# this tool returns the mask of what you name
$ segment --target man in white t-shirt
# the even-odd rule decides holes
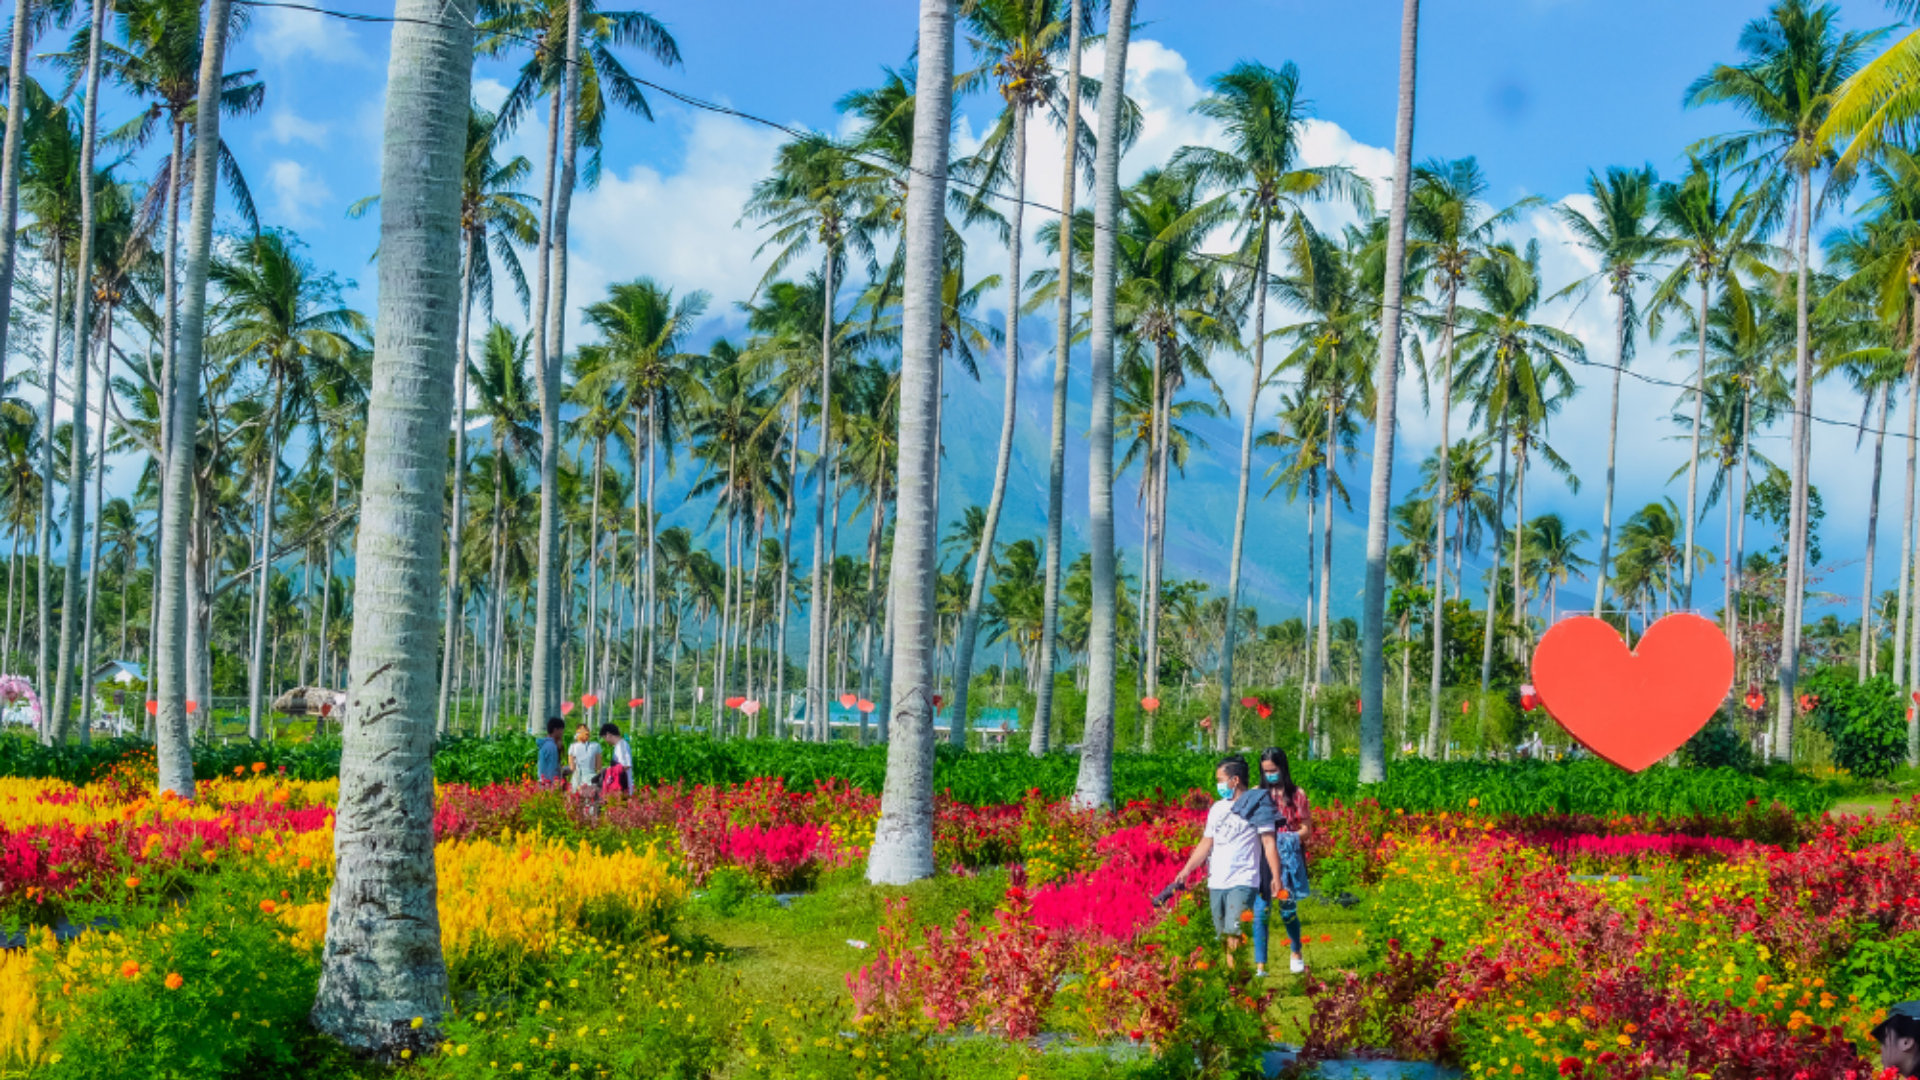
[[[1174,881],[1181,885],[1204,861],[1208,868],[1210,909],[1216,934],[1225,940],[1230,959],[1241,943],[1242,925],[1251,921],[1254,897],[1260,884],[1260,859],[1267,860],[1271,881],[1281,880],[1274,835],[1276,827],[1272,800],[1260,791],[1248,791],[1249,769],[1245,760],[1237,756],[1223,759],[1216,770],[1216,791],[1219,797],[1209,811],[1202,839]]]

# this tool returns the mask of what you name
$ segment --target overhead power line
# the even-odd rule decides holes
[[[482,26],[462,17],[462,23],[342,11],[292,0],[232,0],[241,6],[301,11],[350,22],[370,24],[410,24],[470,30],[515,40],[536,48],[541,44],[535,37]],[[738,119],[798,138],[814,137],[820,134],[727,105],[699,98],[634,74],[634,82],[693,109]],[[1620,365],[1545,349],[1565,361],[1600,370],[1618,372],[1641,383],[1695,393],[1695,384],[1658,377]],[[1061,209],[1048,203],[949,175],[946,183],[973,191],[977,196],[1060,216]],[[1903,431],[1871,427],[1862,420],[1837,419],[1808,412],[1809,419],[1820,424],[1903,441],[1909,438]],[[1170,248],[1247,273],[1257,268],[1232,256],[1169,244]],[[877,159],[847,147],[849,156],[884,169],[902,168],[920,177],[933,175],[911,165]],[[1381,299],[1349,293],[1345,297],[1354,303],[1384,311],[1389,307]],[[1400,307],[1401,312],[1418,318],[1422,314]],[[562,55],[550,59],[563,65],[569,62]]]

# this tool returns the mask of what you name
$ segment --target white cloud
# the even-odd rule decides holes
[[[268,166],[267,175],[269,186],[275,197],[274,220],[297,229],[314,223],[313,211],[329,201],[334,196],[329,186],[304,164],[290,159],[277,159]]]
[[[281,62],[300,57],[310,57],[317,60],[358,65],[370,64],[372,59],[342,21],[311,12],[284,8],[267,8],[258,12],[256,25],[246,40],[270,59]]]
[[[669,174],[648,166],[634,166],[623,173],[607,172],[596,189],[576,192],[571,205],[570,296],[585,298],[600,296],[610,284],[650,275],[683,294],[699,288],[711,294],[716,314],[750,295],[762,272],[754,254],[762,238],[750,226],[736,227],[753,182],[770,170],[781,134],[730,118],[701,113],[691,119],[680,170]]]
[[[317,147],[322,146],[331,124],[312,121],[297,115],[290,110],[283,108],[275,110],[269,118],[267,136],[273,143],[285,145],[300,141]]]

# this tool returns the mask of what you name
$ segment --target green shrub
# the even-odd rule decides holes
[[[1860,682],[1852,667],[1828,666],[1813,673],[1802,683],[1801,693],[1815,700],[1811,720],[1831,741],[1834,764],[1861,779],[1884,780],[1905,760],[1907,737],[1903,693],[1889,676],[1877,676]]]

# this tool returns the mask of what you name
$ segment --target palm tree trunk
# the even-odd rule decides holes
[[[474,247],[477,238],[469,235],[462,246],[461,283],[456,347],[453,433],[454,445],[446,592],[446,608],[443,636],[443,663],[436,718],[436,734],[443,738],[451,731],[450,696],[460,649],[462,594],[460,583],[466,464],[466,396]]]
[[[1120,115],[1123,105],[1126,55],[1134,6],[1133,0],[1113,0],[1110,6],[1104,70],[1098,105],[1094,203],[1093,275],[1090,309],[1092,392],[1089,447],[1089,542],[1092,580],[1088,645],[1088,686],[1080,765],[1073,802],[1080,807],[1106,807],[1112,803],[1112,757],[1114,737],[1116,594],[1113,506],[1114,317],[1117,281],[1114,230],[1117,219]]]
[[[875,489],[870,492],[870,523],[867,550],[867,578],[862,630],[860,692],[871,700],[874,693],[874,651],[876,622],[880,614],[878,610],[878,566],[884,522],[885,500],[885,477],[877,477]],[[755,580],[757,585],[759,573],[759,554],[756,548],[755,563]]]
[[[1259,402],[1264,376],[1264,331],[1267,299],[1270,223],[1263,213],[1259,228],[1254,274],[1255,278],[1252,343],[1252,382],[1243,419],[1238,478],[1235,522],[1232,537],[1226,605],[1219,669],[1220,689],[1215,728],[1216,749],[1224,752],[1229,745],[1234,676],[1233,667],[1238,604],[1251,466],[1251,454]]]
[[[1526,445],[1522,443],[1516,447],[1515,464],[1516,520],[1514,531],[1512,570],[1513,588],[1513,611],[1518,657],[1524,669],[1528,652],[1528,636],[1526,595],[1523,588],[1524,550],[1524,488],[1526,457]]]
[[[1318,498],[1317,483],[1317,470],[1309,468],[1308,481],[1308,507],[1305,579],[1307,585],[1306,606],[1306,635],[1301,644],[1301,682],[1298,730],[1304,734],[1309,730],[1309,699],[1315,693],[1314,668],[1311,657],[1314,646],[1316,613],[1315,602],[1316,581],[1317,577],[1315,551],[1317,536],[1316,515]]]
[[[80,160],[80,234],[73,300],[73,379],[69,453],[66,572],[64,576],[57,677],[54,699],[55,742],[64,741],[75,692],[73,665],[80,638],[90,636],[91,626],[81,611],[80,577],[87,524],[86,476],[88,465],[86,428],[89,355],[89,307],[94,244],[94,186],[92,182],[97,134],[101,39],[111,0],[92,0]],[[47,402],[50,419],[54,411],[51,391]],[[82,697],[90,698],[83,681],[80,690]]]
[[[1487,689],[1490,681],[1501,554],[1497,538],[1504,530],[1501,520],[1504,516],[1508,458],[1508,426],[1506,410],[1503,406],[1499,430],[1499,462],[1497,471],[1493,555],[1493,566],[1489,569],[1479,688],[1481,701],[1479,705],[1480,719],[1484,727]],[[1506,361],[1502,352],[1499,367],[1501,385],[1506,381]]]
[[[830,695],[842,692],[839,676],[840,667],[834,663],[835,626],[834,591],[837,575],[838,529],[841,517],[842,481],[842,461],[836,454],[831,464],[828,488],[831,500],[826,551],[826,571],[822,621],[825,631],[822,650],[825,691]]]
[[[1708,335],[1706,331],[1710,296],[1710,277],[1703,272],[1700,285],[1700,303],[1698,311],[1699,347],[1694,399],[1695,403],[1688,470],[1687,501],[1687,520],[1685,530],[1682,605],[1691,611],[1693,605],[1693,596],[1695,529],[1700,512],[1696,502],[1699,465],[1700,436],[1703,420],[1704,393],[1707,376],[1707,353]]]
[[[1812,370],[1809,331],[1809,253],[1812,206],[1810,175],[1803,166],[1799,174],[1796,286],[1796,353],[1795,402],[1791,433],[1793,477],[1786,573],[1786,588],[1779,669],[1780,694],[1776,709],[1773,757],[1780,761],[1792,761],[1794,686],[1797,681],[1806,533],[1807,452],[1810,435],[1807,427],[1811,401]]]
[[[1618,296],[1615,321],[1617,362],[1612,373],[1609,430],[1600,555],[1596,567],[1593,617],[1600,618],[1604,612],[1607,577],[1610,564],[1616,469],[1615,464],[1617,444],[1620,388],[1622,375],[1627,362],[1626,296]]]
[[[834,253],[830,244],[822,261],[823,307],[817,448],[815,465],[816,497],[812,560],[806,713],[811,722],[815,741],[826,742],[832,737],[827,711],[827,598],[830,587],[827,577],[831,555],[826,549],[830,471],[832,327],[834,303]]]
[[[1875,635],[1873,631],[1874,609],[1874,570],[1885,433],[1889,410],[1890,385],[1881,385],[1874,447],[1874,459],[1865,545],[1863,590],[1858,669],[1858,678],[1864,681],[1868,676]]]
[[[190,740],[185,703],[189,673],[188,630],[190,594],[186,572],[193,515],[196,433],[199,409],[199,389],[206,320],[206,292],[218,166],[221,78],[230,17],[230,0],[209,0],[199,78],[193,202],[189,226],[178,354],[174,366],[163,497],[156,658],[158,788],[189,799],[194,795]]]
[[[331,586],[333,582],[335,543],[329,533],[322,543],[326,544],[324,557],[322,597],[318,631],[316,674],[323,686],[330,688],[333,684],[328,663],[328,637],[331,615]],[[330,470],[330,493],[329,518],[337,514],[339,497],[339,474],[337,470]]]
[[[1738,481],[1737,520],[1732,567],[1732,639],[1738,656],[1742,633],[1745,537],[1747,521],[1745,502],[1751,487],[1750,465],[1751,427],[1751,388],[1743,388],[1742,431],[1737,477]],[[1909,447],[1914,446],[1914,440],[1909,438]],[[1910,465],[1909,489],[1911,485],[1912,474]]]
[[[793,520],[795,512],[795,491],[798,481],[798,454],[799,392],[797,387],[789,398],[787,424],[784,436],[786,442],[789,471],[783,499],[781,557],[778,599],[777,638],[775,653],[774,702],[775,716],[780,719],[790,715],[786,691],[788,632],[788,622],[791,605]],[[810,712],[805,719],[810,724],[814,721]]]
[[[1440,437],[1435,503],[1435,566],[1431,621],[1432,627],[1429,716],[1421,747],[1422,756],[1430,760],[1436,757],[1440,746],[1439,733],[1443,720],[1441,704],[1444,662],[1446,556],[1447,524],[1450,490],[1449,454],[1449,432],[1458,286],[1448,279],[1446,313],[1439,353],[1442,365],[1442,399],[1440,405]]]
[[[1404,0],[1400,46],[1399,97],[1396,124],[1393,199],[1389,214],[1382,320],[1382,339],[1376,379],[1375,447],[1372,477],[1362,623],[1361,662],[1360,784],[1383,782],[1385,771],[1383,671],[1387,549],[1395,436],[1407,211],[1411,179],[1419,0]]]
[[[1036,704],[1028,751],[1035,756],[1047,753],[1052,739],[1054,682],[1064,538],[1063,498],[1072,321],[1072,223],[1074,211],[1079,118],[1082,0],[1070,0],[1067,109],[1059,234],[1059,272],[1057,288],[1056,330],[1041,638],[1038,648]]]
[[[258,547],[258,581],[255,589],[249,686],[248,725],[249,737],[257,741],[264,736],[264,687],[270,673],[265,666],[269,591],[272,567],[272,543],[280,445],[278,436],[281,408],[281,390],[276,382],[274,403],[268,415],[268,456],[265,466],[264,498],[261,510],[261,530]]]
[[[0,385],[5,383],[11,310],[17,258],[17,234],[23,124],[7,124],[0,145]],[[7,101],[15,108],[23,108],[18,103],[24,102],[32,21],[32,0],[16,0],[9,42],[9,66],[7,72]],[[171,253],[167,264],[171,271]]]
[[[1911,581],[1910,568],[1915,518],[1916,453],[1920,445],[1916,438],[1920,431],[1920,371],[1910,367],[1912,390],[1910,394],[1906,444],[1907,454],[1898,581],[1896,628],[1893,645],[1893,668],[1900,680],[1905,679],[1907,630],[1911,611]]]
[[[36,684],[42,695],[51,687],[56,676],[50,627],[52,555],[53,490],[55,485],[55,404],[58,399],[57,384],[63,290],[66,255],[64,244],[56,239],[54,245],[52,311],[56,313],[50,320],[50,335],[43,379],[46,392],[41,449],[41,479],[37,523]],[[66,719],[55,710],[50,710],[43,722],[41,737],[48,745],[64,738]]]
[[[936,415],[941,342],[943,254],[955,11],[953,0],[921,0],[912,168],[917,179],[908,190],[904,239],[905,255],[896,528],[890,579],[897,619],[891,686],[899,691],[890,703],[888,761],[880,811],[866,875],[875,884],[903,884],[933,876],[933,652],[937,647],[933,582],[937,572],[934,464],[938,451]],[[810,690],[808,709],[825,696]],[[808,717],[824,720],[823,710]]]
[[[605,435],[595,438],[593,462],[593,481],[588,528],[587,560],[589,581],[584,624],[587,631],[582,658],[582,693],[597,693],[596,686],[594,635],[600,599],[599,587],[600,509],[605,467]],[[588,710],[589,721],[593,719],[598,707]]]
[[[1339,410],[1337,399],[1329,407],[1329,428],[1324,466],[1327,480],[1324,496],[1324,519],[1322,524],[1319,608],[1315,653],[1316,686],[1332,682],[1330,623],[1330,602],[1334,515],[1333,500],[1337,484],[1335,435],[1337,426],[1332,420]]]
[[[555,196],[566,186],[556,175],[561,169],[559,143],[563,121],[571,140],[573,108],[564,108],[569,92],[577,90],[577,69],[569,64],[567,80],[550,93],[542,227],[536,246],[537,269],[531,332],[541,428],[539,457],[540,489],[536,572],[537,594],[532,686],[525,731],[537,735],[547,715],[557,715],[558,694],[551,685],[550,638],[554,631],[556,548],[558,542],[559,358],[550,356],[546,329],[553,300],[551,275],[557,233],[564,230]],[[578,35],[570,1],[568,36],[577,43]]]
[[[651,734],[655,729],[652,707],[658,614],[657,579],[655,566],[656,548],[655,486],[659,395],[657,389],[650,392],[647,413],[647,463],[645,529],[645,604],[647,613],[645,702],[647,731]],[[673,687],[669,686],[670,704]]]
[[[80,739],[83,745],[90,742],[94,697],[92,679],[94,657],[95,617],[100,573],[100,561],[103,537],[102,518],[107,422],[105,395],[111,392],[113,310],[110,303],[103,312],[102,387],[92,473],[93,481],[94,525],[87,565],[87,587],[84,612],[81,662],[79,667],[81,703]],[[75,398],[76,413],[85,408],[84,399]],[[125,610],[125,593],[120,607]],[[124,640],[124,617],[121,634]],[[123,590],[128,586],[123,577]]]
[[[1013,198],[1009,207],[1009,233],[1003,414],[993,483],[973,568],[971,587],[956,643],[953,723],[949,726],[951,742],[962,749],[966,746],[966,718],[975,643],[988,574],[993,559],[995,539],[1010,468],[1017,417],[1016,407],[1019,371],[1019,322],[1026,152],[1027,108],[1021,104],[1013,104]]]
[[[432,647],[438,625],[449,426],[453,417],[459,279],[439,269],[455,263],[461,238],[460,198],[472,53],[471,6],[457,2],[448,19],[438,0],[399,0],[393,37],[384,146],[379,293],[385,300],[377,321],[365,444],[367,471],[355,557],[354,617],[335,840],[336,865],[318,993],[312,1014],[315,1026],[361,1052],[392,1058],[403,1048],[418,1056],[439,1044],[438,1020],[448,995],[436,900],[431,753],[438,670]],[[400,1017],[425,1019],[418,1029]]]

